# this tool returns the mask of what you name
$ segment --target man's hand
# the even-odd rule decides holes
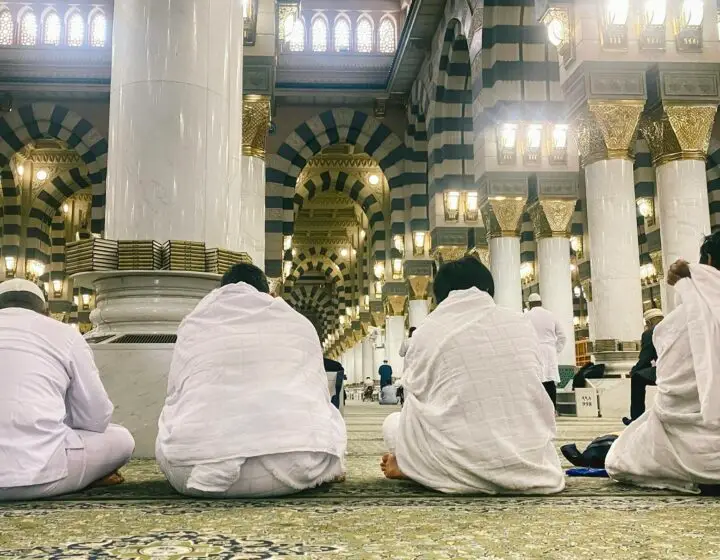
[[[674,286],[680,280],[684,278],[690,278],[691,276],[688,262],[680,259],[670,266],[667,276],[667,282],[669,286]]]

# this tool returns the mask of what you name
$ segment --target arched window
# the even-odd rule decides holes
[[[343,16],[339,16],[335,23],[334,30],[334,48],[336,52],[349,52],[350,50],[351,35],[350,24],[347,18]]]
[[[328,27],[326,21],[323,17],[316,17],[312,24],[312,50],[315,52],[327,52],[328,36]]]
[[[2,9],[0,12],[0,45],[5,46],[9,46],[13,44],[14,32],[14,22],[11,14],[8,9]]]
[[[19,43],[24,46],[33,46],[37,44],[38,25],[36,16],[33,10],[27,9],[22,14],[20,18],[20,30]]]
[[[91,15],[90,22],[90,47],[106,47],[107,25],[107,20],[105,15],[102,11],[98,10]]]
[[[299,17],[294,24],[293,30],[290,36],[289,41],[289,50],[292,52],[301,52],[305,50],[305,26],[302,20]]]
[[[391,19],[386,17],[382,21],[379,28],[378,36],[379,52],[387,54],[394,53],[396,49],[396,37],[395,24]]]
[[[356,48],[358,52],[365,53],[370,53],[373,49],[373,30],[371,21],[366,17],[361,17],[358,22],[356,30]]]
[[[43,24],[43,39],[42,41],[44,45],[49,45],[56,46],[60,44],[61,38],[62,24],[59,15],[54,10],[50,10],[45,16]]]
[[[76,47],[82,46],[85,42],[85,22],[82,15],[78,12],[74,12],[67,18],[67,46]]]

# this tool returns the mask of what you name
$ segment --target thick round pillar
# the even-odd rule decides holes
[[[374,366],[374,343],[371,337],[366,337],[362,342],[362,374],[363,380],[368,377],[374,380],[375,374],[373,370]]]
[[[359,341],[353,348],[354,371],[356,379],[356,382],[360,383],[364,380],[363,357],[363,350],[362,345]]]
[[[357,383],[355,372],[355,364],[353,352],[352,348],[350,348],[345,351],[344,357],[345,373],[347,377],[349,384]]]
[[[429,300],[425,299],[418,299],[414,300],[410,300],[408,304],[408,309],[409,323],[410,327],[418,327],[429,314]]]
[[[545,237],[537,240],[538,258],[538,276],[540,293],[543,307],[552,312],[560,322],[567,338],[565,347],[558,357],[560,365],[574,366],[576,362],[574,327],[574,316],[572,282],[570,267],[570,252],[569,239],[565,237]]]
[[[514,311],[521,312],[523,307],[522,300],[520,265],[520,238],[514,236],[490,237],[489,242],[491,269],[495,287],[495,293],[494,300],[498,306]]]
[[[399,355],[400,348],[405,337],[405,320],[404,316],[386,316],[385,342],[386,356],[392,368],[394,377],[400,377],[403,370],[403,358]]]
[[[594,333],[597,340],[637,341],[643,331],[643,312],[639,252],[637,232],[637,212],[634,191],[634,174],[632,161],[625,159],[605,159],[585,166],[589,247],[594,308]]]
[[[117,239],[179,240],[205,242],[206,246],[241,251],[242,224],[241,136],[243,52],[243,4],[234,0],[179,0],[171,2],[152,0],[124,0],[115,4],[109,132],[109,159],[107,185],[107,237]]]

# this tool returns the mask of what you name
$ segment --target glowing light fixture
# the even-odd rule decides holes
[[[79,297],[76,295],[74,295],[73,298],[73,303],[77,308],[79,305]]]
[[[627,23],[629,11],[629,0],[606,0],[602,24],[602,45],[605,50],[626,50],[628,46],[628,30]]]
[[[526,164],[537,163],[540,161],[542,140],[542,125],[538,124],[531,124],[527,126],[525,138],[525,144],[523,156]]]
[[[294,247],[291,251],[292,256],[295,257],[297,256],[297,251]]]
[[[361,240],[363,240],[365,239],[367,234],[365,230],[363,229],[361,229],[359,235]]]
[[[652,197],[648,197],[637,198],[636,203],[639,215],[644,218],[647,226],[653,226],[655,223],[655,218],[654,201]]]
[[[464,218],[466,222],[470,222],[477,221],[479,217],[479,213],[478,202],[479,196],[477,191],[470,191],[465,194],[465,216]]]
[[[382,296],[382,282],[378,280],[374,284],[374,288],[375,298],[379,300]]]
[[[83,293],[81,296],[83,307],[86,310],[89,306],[91,297],[89,293]]]
[[[559,55],[565,65],[569,64],[573,58],[573,43],[570,11],[570,7],[551,7],[540,20],[546,26],[548,37],[548,41],[556,48]]]
[[[18,176],[22,178],[24,176],[24,172],[25,170],[23,165],[18,165],[16,169]]]
[[[563,22],[558,18],[554,18],[549,21],[547,25],[548,39],[552,45],[556,47],[560,46],[563,41],[565,34],[565,30]]]
[[[444,199],[445,219],[448,221],[457,221],[459,217],[459,211],[460,191],[446,191],[444,194]]]
[[[69,212],[70,208],[68,204],[66,203],[62,206],[63,213],[67,214]]]
[[[375,276],[378,280],[382,280],[384,278],[385,274],[385,268],[384,264],[380,262],[376,262],[374,265],[373,270]]]
[[[403,262],[401,258],[392,259],[391,264],[393,279],[397,280],[402,278],[402,266]]]
[[[6,277],[11,278],[15,276],[17,267],[17,259],[12,256],[6,256],[4,260],[5,260]]]
[[[44,274],[45,270],[45,265],[39,261],[35,260],[29,260],[27,266],[26,275],[33,279],[38,279]]]
[[[47,170],[42,169],[37,171],[36,175],[36,179],[39,181],[44,181],[48,178],[48,174]]]
[[[286,251],[291,250],[292,246],[293,237],[292,235],[288,235],[283,237],[283,247],[284,251]]]
[[[648,50],[665,50],[665,38],[666,34],[665,25],[667,9],[666,0],[646,0],[644,6],[644,19],[640,30],[639,43],[641,49]]]
[[[369,295],[364,295],[363,297],[364,307],[369,309],[370,299]]]
[[[702,25],[704,14],[704,4],[703,0],[684,0],[682,7],[682,25],[689,27],[697,27]]]
[[[572,236],[570,239],[570,244],[572,251],[577,254],[581,254],[583,250],[583,244],[582,237],[578,236]]]
[[[534,276],[534,267],[533,263],[529,262],[521,263],[520,271],[521,279],[522,283],[526,285],[532,283]]]
[[[52,281],[53,291],[55,296],[58,297],[62,294],[63,285],[63,281],[58,279],[56,279]]]
[[[687,52],[700,52],[702,49],[702,27],[704,15],[704,4],[703,0],[684,0],[682,4],[681,15],[677,25],[676,38],[676,44],[678,51]]]
[[[665,24],[666,16],[666,0],[646,0],[644,8],[646,25],[659,26]]]
[[[292,261],[285,261],[283,264],[283,277],[285,278],[289,277],[292,271]]]
[[[582,293],[581,289],[579,286],[575,286],[573,290],[574,297],[577,299],[578,299],[581,297]]]
[[[404,236],[399,234],[393,236],[393,242],[394,248],[398,250],[401,254],[404,254],[405,248],[404,240]]]
[[[568,131],[569,129],[567,124],[555,124],[552,129],[552,133],[550,145],[550,153],[549,155],[550,163],[563,164],[567,162],[568,152]]]
[[[606,6],[606,20],[608,24],[616,26],[624,26],[627,22],[629,11],[629,0],[608,0]]]
[[[498,137],[497,147],[498,151],[498,159],[500,164],[514,163],[516,159],[517,135],[517,125],[515,124],[508,123],[501,126],[498,130],[497,138]]]
[[[340,256],[343,258],[347,258],[349,252],[347,248],[342,248],[340,251]]]
[[[378,175],[376,174],[371,174],[368,179],[370,184],[374,186],[378,185],[380,181],[380,179]]]
[[[414,249],[413,253],[417,256],[425,254],[425,243],[427,232],[423,231],[415,231],[413,234],[413,243]]]

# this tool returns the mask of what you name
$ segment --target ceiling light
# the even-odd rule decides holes
[[[342,248],[340,251],[340,256],[343,258],[347,258],[347,257],[349,253],[347,248]]]
[[[48,172],[46,170],[42,169],[36,173],[36,177],[38,181],[44,181],[46,180],[48,176]]]
[[[379,176],[376,174],[371,174],[369,177],[369,183],[374,186],[379,184],[380,180]]]
[[[63,213],[67,214],[69,211],[69,206],[66,202],[62,207]]]
[[[19,177],[23,177],[24,173],[24,166],[22,165],[18,165],[16,169],[17,173]]]
[[[385,268],[384,264],[380,262],[376,262],[373,268],[373,270],[375,277],[379,280],[380,280],[384,277],[385,273]]]
[[[563,22],[558,18],[552,18],[547,25],[548,39],[552,45],[556,47],[560,46],[563,42],[565,35],[565,27]]]

